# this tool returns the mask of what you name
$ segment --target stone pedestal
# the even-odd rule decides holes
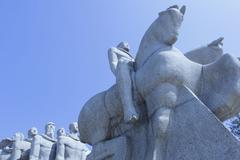
[[[195,96],[190,91],[185,88],[181,89],[181,96],[173,116],[172,122],[169,129],[168,146],[167,151],[168,149],[166,160],[217,160],[239,160],[240,156],[240,144],[238,140],[233,136],[207,107]]]
[[[127,142],[127,138],[123,136],[111,140],[100,143],[94,146],[91,153],[87,158],[87,160],[126,160],[128,156],[129,146]]]

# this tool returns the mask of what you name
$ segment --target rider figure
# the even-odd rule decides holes
[[[111,69],[116,78],[116,81],[121,101],[122,105],[123,105],[124,119],[125,122],[134,122],[138,120],[138,114],[136,111],[133,100],[132,81],[132,72],[134,72],[134,65],[133,67],[134,62],[134,58],[130,55],[129,51],[130,49],[129,44],[125,42],[122,42],[117,45],[117,47],[113,47],[108,50],[108,56]]]

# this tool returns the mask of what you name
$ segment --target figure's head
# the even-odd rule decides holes
[[[24,139],[24,134],[20,132],[19,132],[15,133],[15,134],[13,138],[15,141],[23,141]]]
[[[57,135],[58,137],[63,136],[67,135],[66,134],[65,129],[64,128],[60,128],[59,130],[58,128]]]
[[[184,14],[185,14],[186,8],[185,6],[182,6],[180,10],[177,5],[175,5],[168,8],[168,9],[159,13],[159,16],[153,24],[152,23],[153,34],[157,41],[158,40],[159,40],[168,45],[173,45],[177,40],[179,32],[180,27],[182,23]]]
[[[118,49],[128,52],[130,51],[130,47],[128,43],[126,42],[120,42],[117,46]]]
[[[36,134],[37,136],[38,132],[37,128],[33,127],[29,129],[28,132],[28,138],[33,138]]]
[[[45,134],[51,137],[54,137],[55,128],[55,124],[52,122],[48,122],[45,126]]]
[[[77,133],[78,131],[78,123],[77,122],[73,122],[69,124],[69,129],[70,133]]]

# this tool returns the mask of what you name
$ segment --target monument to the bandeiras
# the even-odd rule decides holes
[[[174,47],[175,42],[177,41],[180,27],[186,10],[185,6],[179,7],[175,5],[161,12],[160,12],[157,18],[150,26],[142,38],[137,54],[135,58],[130,54],[130,48],[127,42],[122,42],[118,45],[109,49],[108,53],[111,69],[116,77],[116,83],[107,90],[97,94],[90,99],[83,107],[80,113],[78,121],[81,141],[85,142],[93,146],[91,154],[86,158],[90,160],[181,160],[238,160],[240,156],[240,144],[230,132],[223,126],[222,121],[235,115],[240,111],[240,64],[238,59],[229,54],[223,54],[222,45],[223,37],[211,42],[207,45],[184,54],[178,49]]]

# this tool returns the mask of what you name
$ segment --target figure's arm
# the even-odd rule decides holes
[[[22,142],[16,141],[15,140],[13,147],[13,152],[12,152],[10,160],[16,160],[21,158],[22,151],[21,150],[18,146],[21,144],[18,144]]]
[[[38,160],[39,159],[40,149],[40,140],[42,138],[38,135],[36,135],[33,139],[31,146],[30,157],[29,156],[30,160]]]
[[[112,49],[111,47],[108,51],[108,57],[111,70],[112,71],[114,75],[116,75],[116,71],[118,62],[117,52],[117,48],[112,47]]]
[[[194,50],[190,51],[186,53],[185,54],[186,57],[192,61],[193,61],[200,64],[208,64],[213,62],[217,59],[223,55],[223,51],[222,47],[223,43],[222,44],[223,38],[224,37],[222,37],[218,39],[213,41],[207,45]]]
[[[59,139],[57,143],[57,147],[56,158],[55,160],[64,160],[65,145],[62,139]]]
[[[127,62],[134,61],[134,59],[131,55],[120,50],[114,47],[111,47],[108,51],[108,57],[111,70],[114,74],[115,76],[116,74],[117,66],[120,60],[120,59],[124,59]]]

